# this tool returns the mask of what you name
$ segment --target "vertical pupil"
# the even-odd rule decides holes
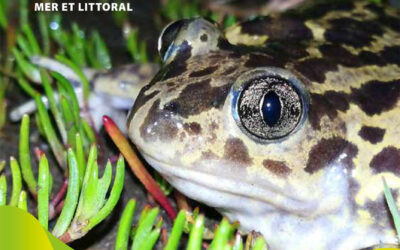
[[[268,126],[273,126],[279,121],[281,114],[281,104],[279,96],[273,91],[269,91],[264,97],[262,103],[261,109],[264,121],[266,122]]]

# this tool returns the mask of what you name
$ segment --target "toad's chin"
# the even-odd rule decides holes
[[[253,230],[260,232],[265,236],[272,250],[278,249],[283,250],[295,249],[304,250],[312,248],[320,250],[357,249],[373,245],[380,241],[389,242],[395,241],[394,235],[382,235],[370,228],[357,228],[357,224],[346,206],[340,207],[332,211],[324,210],[326,214],[315,215],[315,211],[322,207],[320,203],[295,199],[284,195],[279,195],[280,190],[276,188],[261,187],[252,183],[245,182],[239,178],[229,178],[225,176],[216,176],[209,173],[169,164],[144,153],[144,157],[148,163],[165,177],[174,187],[187,196],[193,199],[215,208],[232,221],[239,221],[241,229],[245,232]]]

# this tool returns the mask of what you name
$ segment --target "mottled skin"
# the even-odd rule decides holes
[[[382,177],[386,179],[396,198],[400,184],[400,129],[399,125],[400,89],[400,19],[397,11],[364,2],[324,4],[315,7],[246,22],[227,30],[225,39],[215,26],[202,19],[186,20],[172,37],[163,40],[162,51],[171,44],[169,54],[161,53],[166,63],[152,81],[142,89],[128,117],[129,135],[147,161],[167,178],[175,187],[188,196],[214,207],[232,220],[239,220],[243,229],[261,231],[272,249],[360,249],[381,243],[396,244],[395,234],[389,213],[384,201]],[[253,69],[283,71],[300,81],[306,92],[309,108],[293,132],[278,140],[262,141],[246,132],[234,116],[234,87],[241,75]],[[253,45],[247,48],[233,44]],[[190,32],[195,27],[198,32]]]

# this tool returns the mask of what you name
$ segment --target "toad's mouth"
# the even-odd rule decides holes
[[[268,184],[261,186],[236,178],[225,176],[216,176],[209,173],[180,166],[176,166],[158,159],[151,155],[142,152],[143,156],[152,167],[159,172],[176,188],[190,198],[197,200],[218,209],[242,210],[247,206],[253,210],[255,203],[259,203],[258,207],[264,212],[277,210],[290,212],[292,214],[296,214],[301,217],[309,217],[311,213],[315,216],[319,204],[313,199],[300,199],[289,192],[285,191],[281,188]]]

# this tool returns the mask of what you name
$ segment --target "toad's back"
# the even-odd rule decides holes
[[[342,249],[358,249],[376,244],[396,242],[390,215],[384,202],[382,176],[386,179],[396,198],[400,183],[400,23],[398,12],[362,1],[354,3],[341,2],[325,4],[278,16],[260,18],[234,26],[226,32],[227,41],[214,25],[202,19],[180,21],[166,28],[161,37],[160,51],[165,64],[150,84],[142,89],[128,119],[129,133],[133,141],[153,167],[164,174],[173,185],[189,196],[217,208],[232,220],[239,220],[243,228],[262,232],[273,249]]]

